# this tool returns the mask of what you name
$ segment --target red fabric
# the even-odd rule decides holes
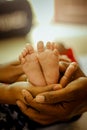
[[[74,62],[76,62],[76,60],[74,56],[73,52],[71,48],[68,48],[66,52],[66,54],[68,57],[69,58]]]

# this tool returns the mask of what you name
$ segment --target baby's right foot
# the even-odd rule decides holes
[[[30,82],[31,83],[36,86],[45,86],[46,84],[44,77],[42,72],[38,61],[37,54],[34,50],[34,49],[31,45],[27,45],[23,52],[21,54],[19,58],[21,62],[23,70],[27,76],[27,77]]]
[[[59,76],[59,62],[58,64],[59,59],[59,55],[57,50],[55,48],[53,51],[52,46],[50,42],[48,44],[47,42],[46,49],[45,49],[42,40],[41,42],[39,42],[37,46],[38,54],[38,58],[43,71],[44,76],[46,80],[46,83],[49,84],[54,84],[58,82]]]

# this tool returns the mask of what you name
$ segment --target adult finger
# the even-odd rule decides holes
[[[35,99],[37,101],[35,102],[44,103],[48,103],[52,104],[60,102],[65,101],[65,99],[67,99],[67,91],[66,91],[64,87],[63,89],[54,91],[47,92],[37,95]],[[66,97],[66,98],[65,98],[65,97]]]
[[[29,104],[29,106],[34,97],[36,97],[36,95],[37,95],[44,92],[56,90],[54,89],[61,89],[62,88],[61,85],[55,84],[52,85],[49,85],[45,87],[33,87],[35,86],[30,87],[27,89],[23,89],[22,92],[23,95],[25,100],[26,104]]]
[[[58,119],[51,117],[53,116],[50,116],[46,114],[40,113],[39,111],[35,111],[37,110],[30,108],[32,107],[27,107],[23,102],[19,101],[17,101],[17,104],[22,112],[27,116],[34,121],[35,121],[43,125],[47,125],[52,123],[56,121]]]
[[[49,91],[53,91],[54,90],[54,86],[57,86],[57,89],[60,89],[62,87],[60,85],[56,84],[51,84],[53,85],[49,85],[44,87],[40,87],[36,86],[38,87],[32,86],[30,87],[26,90],[25,91],[23,94],[26,98],[27,99],[31,100],[29,99],[31,96],[31,94],[33,98],[37,96],[36,95],[41,93]],[[29,91],[29,95],[28,97],[28,93]],[[24,90],[23,89],[23,91],[24,91]]]
[[[64,87],[69,83],[71,78],[72,78],[72,76],[77,69],[78,66],[76,62],[74,62],[70,63],[70,64],[66,70],[63,76],[60,81],[60,83],[62,86],[63,87]]]
[[[33,97],[30,92],[25,89],[23,89],[22,92],[23,95],[25,100],[26,104],[29,104],[33,99]]]
[[[64,73],[65,72],[67,68],[70,64],[69,62],[61,61],[59,61],[59,69],[60,73]]]
[[[80,78],[79,78],[76,80],[69,83],[66,87],[59,90],[48,92],[43,93],[36,96],[36,101],[40,103],[50,103],[50,104],[62,102],[69,102],[77,99],[78,98],[77,94],[79,93],[77,92],[82,92],[83,96],[85,94],[83,94],[85,91],[85,89],[87,85],[87,78],[86,77],[82,77]]]
[[[62,61],[71,62],[71,58],[70,60],[67,55],[60,55],[59,57],[59,61]]]
[[[65,62],[60,62],[59,64],[60,72],[63,72],[64,74],[61,79],[60,82],[60,84],[64,87],[71,81],[76,79],[80,77],[85,77],[86,76],[76,62],[69,63]]]

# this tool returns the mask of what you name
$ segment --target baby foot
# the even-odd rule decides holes
[[[21,62],[23,70],[27,76],[27,77],[30,82],[31,83],[36,86],[45,86],[46,85],[46,81],[45,80],[42,72],[38,61],[37,54],[34,50],[34,49],[31,45],[27,45],[26,47],[21,54],[19,58]]]
[[[45,49],[42,41],[40,41],[37,45],[38,55],[38,59],[42,68],[45,79],[47,84],[50,85],[48,84],[53,84],[58,82],[59,74],[59,64],[58,63],[59,59],[58,54],[59,56],[57,49],[54,49],[53,51],[52,46],[50,42],[47,43],[46,48],[47,49]]]

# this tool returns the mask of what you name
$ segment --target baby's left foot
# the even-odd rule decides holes
[[[50,42],[48,44],[47,42],[46,49],[45,49],[42,40],[41,42],[39,42],[37,46],[38,54],[38,58],[42,68],[45,79],[47,84],[49,85],[50,84],[54,84],[58,82],[59,76],[59,62],[58,64],[59,58],[59,54],[57,50],[55,48],[53,51],[52,46]]]

